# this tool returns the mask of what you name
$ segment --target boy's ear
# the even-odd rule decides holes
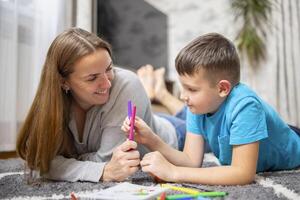
[[[232,87],[230,82],[227,80],[220,80],[218,84],[219,93],[220,97],[226,97],[230,92]]]

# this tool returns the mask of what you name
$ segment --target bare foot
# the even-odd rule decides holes
[[[170,113],[174,115],[175,114],[179,112],[184,106],[184,103],[174,96],[168,91],[166,86],[164,77],[165,73],[165,68],[160,68],[154,71],[155,80],[154,91],[154,96],[157,101],[158,101],[168,109]]]
[[[154,89],[154,96],[158,101],[162,101],[162,100],[167,92],[168,93],[165,82],[165,77],[164,79],[165,72],[165,68],[163,67],[160,68],[154,71],[155,82]]]
[[[153,100],[154,98],[154,73],[153,66],[151,65],[143,65],[145,66],[141,66],[137,71],[137,74],[145,89],[148,96],[150,100]]]

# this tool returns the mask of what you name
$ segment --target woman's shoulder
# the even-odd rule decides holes
[[[125,82],[138,81],[138,79],[137,75],[133,72],[127,69],[126,69],[119,67],[115,67],[114,69],[115,75],[115,79],[116,79],[121,82]]]
[[[112,90],[118,93],[119,93],[120,90],[128,92],[132,92],[138,90],[136,89],[140,90],[143,87],[137,75],[133,72],[124,68],[116,67],[114,68],[115,76],[115,77],[112,84],[113,85]]]

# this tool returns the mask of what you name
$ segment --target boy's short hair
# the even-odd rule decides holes
[[[225,79],[229,81],[232,85],[236,85],[240,80],[240,63],[239,58],[237,52],[233,43],[223,36],[219,34],[215,33],[210,33],[201,36],[197,38],[191,42],[180,51],[176,58],[175,63],[176,69],[179,75],[189,75],[191,76],[198,72],[200,69],[204,69],[205,75],[212,85],[218,84],[218,81]]]

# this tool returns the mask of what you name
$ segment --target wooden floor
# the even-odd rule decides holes
[[[0,152],[0,159],[5,159],[18,157],[15,151],[11,151],[13,152]]]

